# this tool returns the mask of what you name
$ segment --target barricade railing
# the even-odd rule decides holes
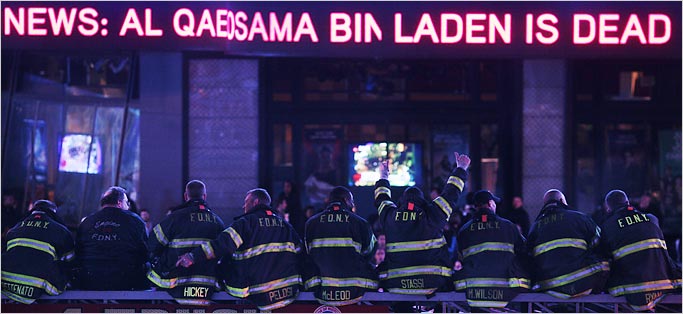
[[[16,304],[3,295],[3,312],[7,309],[12,311],[29,312],[33,309],[40,309],[40,305],[49,305],[49,309],[61,309],[54,304],[67,302],[66,307],[81,303],[86,304],[105,304],[112,305],[124,303],[128,308],[132,308],[132,304],[174,304],[173,298],[166,291],[98,291],[68,290],[57,296],[44,295],[33,305]],[[585,296],[572,299],[560,299],[544,293],[520,293],[510,303],[509,310],[520,312],[550,312],[559,311],[564,312],[573,311],[578,313],[583,312],[632,312],[625,306],[626,302],[625,297],[615,297],[608,294],[598,294]],[[470,312],[466,300],[465,293],[455,292],[443,292],[428,296],[408,295],[378,292],[367,292],[359,302],[360,308],[356,307],[356,311],[364,311],[362,306],[383,305],[387,310],[394,302],[406,302],[413,303],[418,307],[422,305],[435,305],[440,303],[442,312]],[[682,294],[668,294],[660,301],[657,312],[681,312],[681,306],[683,299]],[[248,309],[248,301],[234,297],[224,292],[216,292],[211,299],[217,304],[238,304],[247,305],[244,309]],[[312,292],[301,292],[297,298],[297,303],[315,304],[316,300]],[[301,311],[302,307],[294,308],[296,312]],[[280,310],[287,312],[287,307]],[[345,307],[340,307],[343,313]],[[141,309],[140,312],[150,312]]]

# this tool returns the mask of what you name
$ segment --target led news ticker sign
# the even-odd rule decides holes
[[[214,2],[115,2],[94,3],[74,2],[2,2],[2,46],[14,49],[130,49],[153,50],[216,50],[238,55],[254,55],[368,57],[532,57],[536,56],[593,57],[608,56],[677,58],[681,53],[681,2],[549,2],[544,3],[512,2]]]

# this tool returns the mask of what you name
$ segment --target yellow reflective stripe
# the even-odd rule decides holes
[[[291,242],[274,242],[272,243],[268,243],[252,247],[243,251],[237,251],[232,255],[233,259],[238,260],[243,260],[247,259],[266,253],[289,252],[294,253],[298,252],[295,244]]]
[[[284,307],[290,304],[295,301],[294,297],[291,297],[291,298],[281,301],[269,305],[263,306],[256,306],[260,309],[258,310],[267,311],[272,310]]]
[[[393,288],[389,288],[387,292],[399,294],[420,295],[428,295],[436,291],[436,288],[428,289],[411,289]]]
[[[355,241],[351,238],[345,237],[341,237],[339,238],[323,238],[315,239],[310,242],[308,246],[309,250],[314,248],[337,247],[353,247],[359,254],[361,251],[361,244]]]
[[[464,186],[464,181],[460,178],[456,176],[450,176],[448,179],[447,184],[451,184],[455,186],[461,191],[463,190]]]
[[[205,299],[189,299],[179,298],[175,298],[175,299],[179,304],[188,305],[209,305],[210,303],[210,301]]]
[[[605,261],[590,265],[580,269],[567,274],[538,282],[533,286],[532,290],[545,289],[549,289],[564,285],[571,283],[600,272],[610,270],[609,263]]]
[[[68,252],[62,256],[61,260],[66,261],[72,261],[75,257],[75,253],[72,249],[72,251]]]
[[[342,278],[326,277],[320,277],[320,283],[322,286],[339,287],[359,287],[373,289],[377,289],[378,285],[377,281],[365,278],[357,277]]]
[[[486,301],[472,300],[468,299],[467,301],[469,306],[480,307],[504,307],[506,306],[508,302],[502,301]]]
[[[243,241],[241,237],[237,231],[234,228],[230,227],[224,230],[224,232],[227,232],[230,236],[234,243],[236,248],[239,248],[243,243]]]
[[[212,248],[211,242],[206,242],[202,244],[201,245],[202,251],[204,252],[207,259],[212,259],[216,257],[214,251],[213,246]]]
[[[46,280],[36,277],[14,273],[6,271],[2,271],[2,275],[1,277],[2,281],[6,281],[14,283],[21,284],[43,289],[47,293],[51,295],[57,295],[63,292]]]
[[[656,249],[662,249],[666,250],[667,248],[665,241],[660,239],[646,239],[648,240],[639,241],[622,247],[612,252],[614,256],[615,260],[622,258],[630,254],[638,252],[644,250],[653,248]]]
[[[324,300],[316,298],[321,304],[332,306],[343,306],[357,303],[361,300],[363,296],[361,296],[356,298],[343,301],[332,301]]]
[[[661,290],[674,289],[676,285],[670,279],[651,281],[633,284],[617,286],[608,289],[610,294],[614,296],[620,296],[624,294],[630,294],[657,290]]]
[[[411,251],[427,250],[432,249],[439,248],[445,245],[446,243],[445,239],[443,238],[418,241],[396,242],[386,243],[386,251],[387,253]]]
[[[147,274],[148,279],[159,287],[168,289],[173,288],[179,285],[185,285],[194,284],[216,286],[217,284],[215,277],[198,275],[192,276],[186,276],[170,278],[167,279],[163,278],[157,273],[153,270],[149,270]]]
[[[587,244],[585,240],[576,238],[562,238],[542,243],[534,247],[533,251],[534,257],[554,249],[567,247],[571,247],[580,249],[585,250],[587,249]]]
[[[368,247],[360,253],[362,254],[360,255],[366,255],[372,251],[377,241],[375,236],[374,233],[372,233],[370,243]]]
[[[452,212],[452,208],[449,203],[444,197],[440,196],[433,200],[438,206],[445,214],[448,218],[450,216]]]
[[[243,288],[238,288],[227,285],[226,286],[226,291],[231,295],[236,297],[245,298],[249,295],[249,287]]]
[[[178,239],[174,239],[169,242],[168,246],[172,248],[193,248],[201,245],[210,241],[211,241],[211,239],[201,238],[180,238]]]
[[[561,293],[556,291],[550,290],[545,291],[546,294],[559,298],[563,299],[567,299],[579,297],[588,295],[592,292],[592,288],[585,291],[572,295]]]
[[[455,284],[458,289],[478,287],[491,287],[514,288],[520,287],[523,288],[529,288],[530,280],[526,278],[501,278],[479,277],[473,278],[468,278],[456,281]]]
[[[382,211],[385,207],[390,206],[395,207],[395,204],[391,201],[386,200],[381,202],[378,208],[378,213],[380,216]]]
[[[471,246],[463,250],[463,257],[467,257],[473,255],[487,251],[498,251],[514,253],[514,244],[510,243],[498,242],[486,242]]]
[[[377,187],[374,192],[375,199],[377,199],[379,195],[384,194],[386,194],[390,199],[391,197],[391,192],[389,188],[387,187],[379,186],[381,187]]]
[[[382,280],[385,280],[395,278],[412,276],[417,275],[431,275],[446,276],[450,276],[453,270],[447,267],[431,265],[425,265],[423,266],[418,266],[399,268],[387,270],[380,273],[378,277]]]
[[[18,302],[25,304],[32,304],[37,299],[33,299],[21,296],[8,291],[3,290],[2,293],[2,294],[11,299]]]
[[[153,229],[154,233],[156,237],[159,242],[160,243],[165,246],[169,243],[169,241],[165,235],[161,227],[161,225],[157,224]]]
[[[30,248],[47,253],[54,259],[57,259],[56,252],[55,248],[49,243],[33,239],[27,238],[16,238],[7,242],[7,251],[15,247],[26,247]]]
[[[306,281],[304,284],[305,289],[308,289],[315,286],[320,285],[321,281],[321,279],[320,278],[316,276],[317,277],[313,277]]]
[[[275,280],[261,284],[253,285],[248,288],[250,293],[258,293],[265,292],[293,285],[302,283],[301,277],[298,275],[294,275],[292,276]]]

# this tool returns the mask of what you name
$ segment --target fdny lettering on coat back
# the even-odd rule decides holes
[[[649,222],[651,220],[644,214],[637,213],[630,216],[627,216],[623,218],[618,219],[618,223],[620,228],[647,221]]]
[[[190,216],[190,221],[193,222],[204,222],[217,223],[216,217],[210,213],[206,212],[201,212],[197,213],[191,213]]]
[[[264,217],[258,219],[260,228],[261,227],[284,227],[283,221],[281,219],[274,217]]]
[[[543,227],[549,224],[553,224],[558,222],[562,222],[564,219],[564,213],[560,213],[558,214],[551,214],[544,217],[540,219],[536,222],[538,227]]]
[[[121,226],[120,224],[112,221],[97,221],[94,226],[94,227],[97,232],[94,232],[91,236],[91,240],[102,241],[115,241],[119,240],[118,234],[113,229]]]
[[[395,221],[415,221],[419,219],[420,215],[413,211],[397,211],[395,214]]]
[[[349,222],[349,215],[347,214],[324,214],[320,216],[320,222],[323,223],[336,223],[340,222],[347,223]]]
[[[469,230],[471,231],[475,231],[491,229],[500,229],[499,222],[500,221],[492,221],[488,222],[473,222],[470,226]]]
[[[51,222],[45,221],[22,221],[20,227],[30,227],[47,229],[47,227],[50,223]]]

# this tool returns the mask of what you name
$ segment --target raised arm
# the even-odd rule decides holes
[[[455,204],[459,196],[463,191],[465,182],[467,179],[467,169],[469,166],[471,161],[468,155],[457,153],[459,152],[453,152],[456,160],[456,167],[452,170],[447,182],[440,196],[433,200],[433,201],[445,216],[447,220],[452,212],[452,208],[451,204]]]
[[[388,181],[389,171],[389,161],[383,161],[380,165],[380,180],[377,181],[375,185],[374,196],[374,206],[378,209],[378,213],[382,218],[382,212],[387,206],[391,207],[395,207],[395,204],[391,200],[390,182]]]

